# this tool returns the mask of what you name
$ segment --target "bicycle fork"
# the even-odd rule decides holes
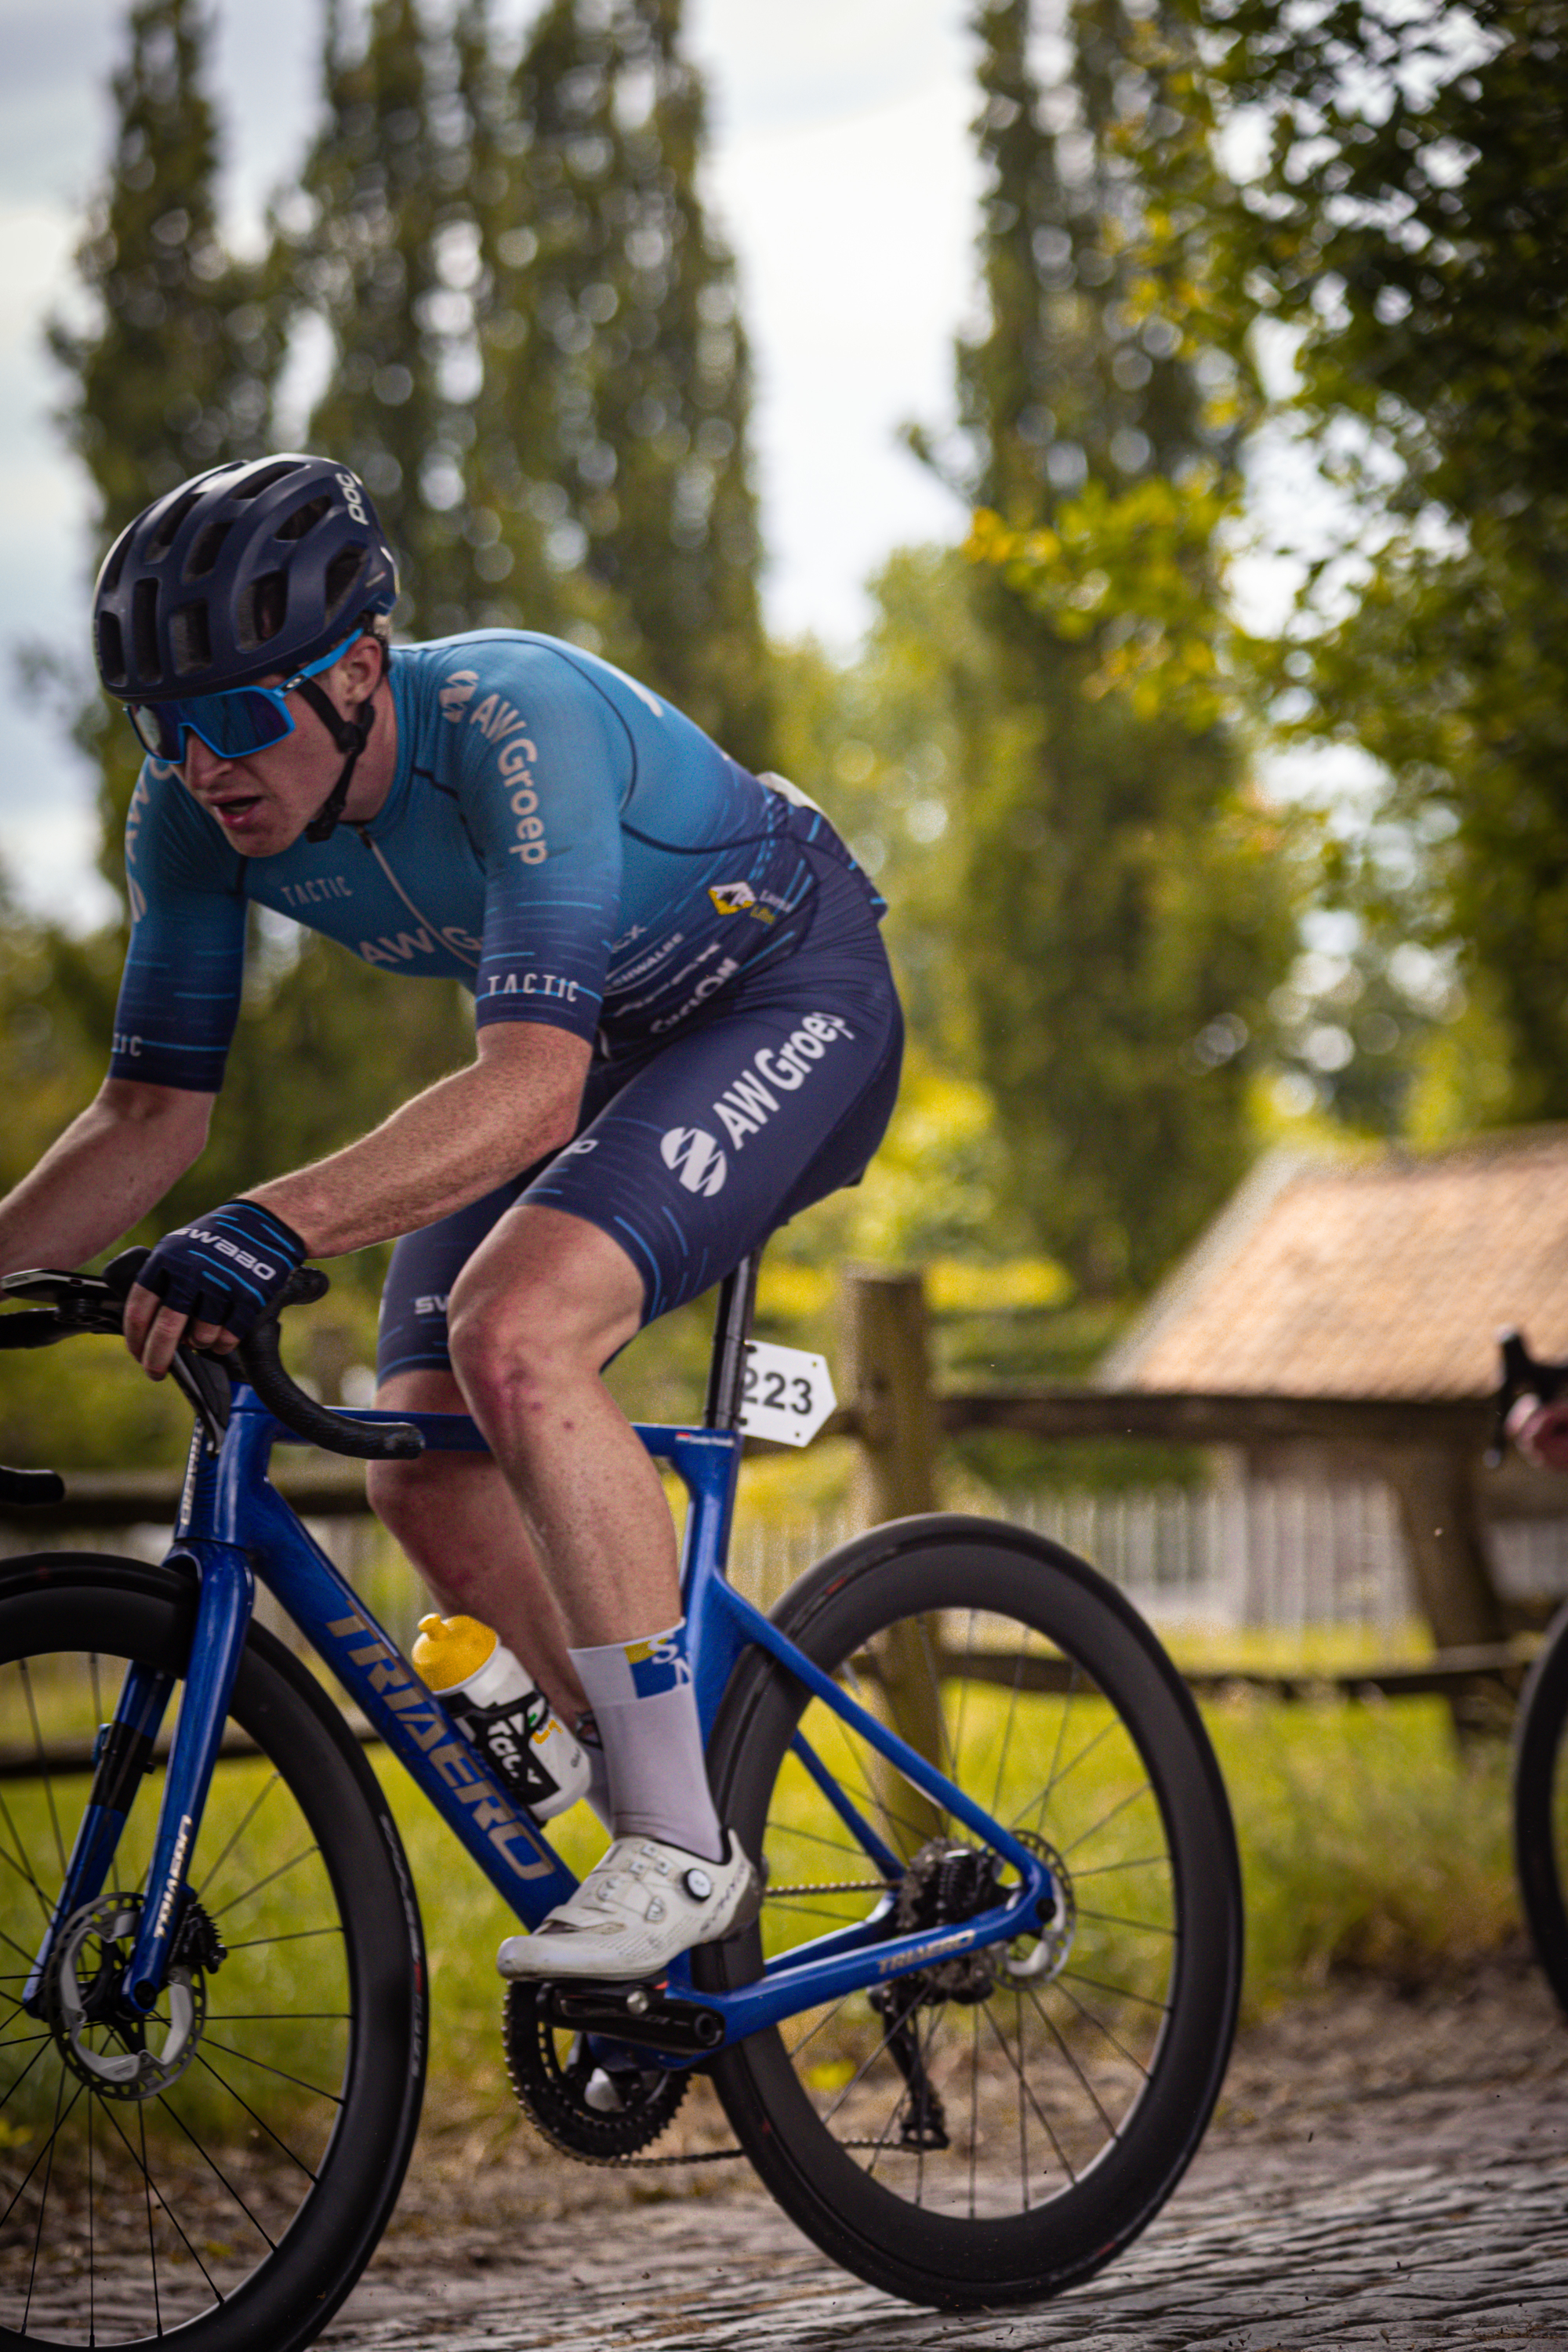
[[[245,1552],[227,1542],[181,1537],[170,1562],[190,1561],[200,1580],[185,1679],[185,1696],[176,1728],[135,1939],[120,1987],[121,1998],[137,2013],[149,2013],[160,1995],[187,1906],[187,1869],[205,1807],[254,1605],[254,1578]],[[103,1892],[139,1783],[153,1766],[154,1748],[176,1676],[133,1661],[128,1667],[112,1722],[100,1730],[92,1787],[67,1867],[61,1893],[27,1979],[23,2005],[36,2014],[49,1962],[68,1923]]]

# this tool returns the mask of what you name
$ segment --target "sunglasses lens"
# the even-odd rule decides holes
[[[181,754],[181,730],[178,723],[177,707],[153,705],[128,705],[128,715],[138,739],[152,756],[165,761],[177,761]]]
[[[131,721],[144,748],[156,759],[176,763],[184,760],[186,732],[195,732],[219,757],[238,758],[278,743],[292,731],[292,721],[280,694],[266,688],[243,688],[228,693],[153,704],[126,706]]]
[[[260,688],[240,689],[226,694],[194,698],[175,706],[184,725],[193,730],[220,756],[237,757],[272,746],[292,731],[292,723],[280,697]]]

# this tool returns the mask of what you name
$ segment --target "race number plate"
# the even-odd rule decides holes
[[[747,1341],[740,1427],[748,1434],[801,1447],[807,1444],[834,1410],[837,1401],[827,1364],[823,1356],[764,1342]]]

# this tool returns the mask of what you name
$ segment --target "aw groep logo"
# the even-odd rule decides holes
[[[727,1171],[726,1155],[710,1133],[693,1128],[675,1128],[666,1132],[659,1146],[664,1164],[676,1173],[684,1188],[705,1198],[716,1194],[724,1183]]]

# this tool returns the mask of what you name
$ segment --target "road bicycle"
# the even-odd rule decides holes
[[[1095,1570],[1037,1535],[973,1516],[928,1515],[881,1526],[833,1551],[763,1616],[725,1578],[755,1262],[723,1285],[703,1421],[637,1433],[688,1491],[682,1570],[693,1669],[717,1803],[767,1879],[759,1924],[644,1984],[511,1985],[502,2003],[505,2063],[524,2108],[558,2147],[594,2162],[645,2161],[698,2072],[709,2074],[739,2146],[787,2213],[831,2258],[891,2294],[950,2310],[1037,2301],[1089,2275],[1127,2246],[1168,2199],[1199,2142],[1220,2087],[1235,2025],[1243,1944],[1239,1864],[1223,1783],[1191,1696],[1142,1618]],[[329,1412],[288,1379],[274,1324],[251,1336],[233,1370],[186,1349],[174,1369],[196,1417],[174,1535],[163,1563],[62,1550],[0,1562],[0,2346],[121,2345],[175,2331],[189,2352],[289,2352],[316,2337],[360,2275],[393,2211],[419,2122],[428,2017],[425,1949],[415,1885],[367,1738],[404,1768],[523,1927],[533,1927],[577,1883],[269,1482],[273,1445],[302,1440],[364,1458],[484,1447],[465,1416]],[[116,1283],[73,1273],[10,1277],[0,1345],[36,1345],[121,1325]],[[258,1578],[360,1714],[358,1737],[318,1673],[251,1616]],[[57,1478],[9,1473],[9,1494],[57,1498]],[[320,1297],[326,1277],[305,1269],[290,1296]]]
[[[1553,1618],[1522,1688],[1515,1720],[1512,1763],[1512,1822],[1517,1874],[1529,1928],[1539,1961],[1565,2015],[1568,2010],[1568,1610],[1566,1603]],[[1510,1331],[1502,1339],[1502,1375],[1497,1396],[1497,1425],[1489,1460],[1501,1461],[1510,1412],[1520,1398],[1531,1394],[1550,1403],[1568,1386],[1568,1366],[1535,1362],[1521,1335]]]

